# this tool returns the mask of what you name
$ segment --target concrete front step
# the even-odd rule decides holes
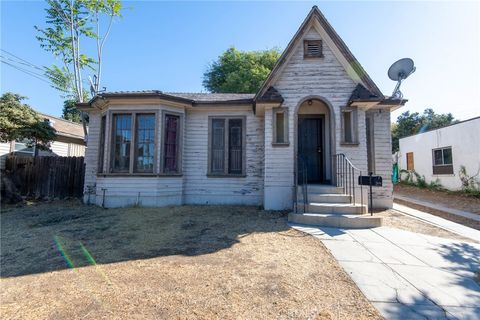
[[[317,226],[331,227],[344,228],[350,228],[357,229],[378,227],[382,225],[382,218],[368,215],[352,215],[330,214],[306,213],[300,214],[290,213],[288,217],[288,222]]]
[[[307,203],[306,212],[316,213],[331,214],[347,214],[358,215],[367,213],[367,209],[366,205],[355,204],[345,203],[323,203],[311,202],[309,198],[309,203]]]
[[[313,184],[309,184],[308,183],[307,188],[308,193],[312,193],[333,194],[341,194],[345,193],[343,188],[330,185]],[[300,184],[297,189],[298,193],[302,195],[302,187]]]
[[[310,193],[309,191],[307,198],[309,202],[324,203],[350,203],[350,201],[351,197],[347,195],[343,194],[332,194],[314,193]],[[303,201],[303,195],[299,195],[298,201]]]

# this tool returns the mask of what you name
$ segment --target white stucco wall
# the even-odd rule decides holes
[[[458,124],[435,130],[400,139],[400,145],[399,168],[407,170],[406,155],[409,152],[413,152],[414,164],[414,170],[421,175],[425,176],[426,181],[429,182],[438,180],[444,187],[453,190],[457,190],[461,188],[461,183],[458,174],[461,165],[466,167],[467,173],[471,176],[480,172],[480,117],[478,117]],[[432,150],[437,148],[452,147],[452,158],[454,174],[446,175],[433,175],[433,155]]]

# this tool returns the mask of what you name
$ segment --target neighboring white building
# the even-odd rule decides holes
[[[85,201],[111,207],[134,205],[157,206],[192,204],[225,204],[262,205],[267,209],[291,209],[297,200],[299,182],[330,185],[340,183],[338,172],[349,165],[343,155],[365,174],[370,170],[383,177],[383,186],[374,188],[375,207],[392,207],[390,112],[404,104],[405,100],[390,99],[384,96],[315,5],[297,32],[257,94],[168,93],[159,91],[119,92],[102,93],[87,103],[77,104],[80,109],[89,113],[89,136],[86,156]],[[346,195],[323,194],[314,205],[339,200],[342,204],[326,204],[323,208],[340,213],[339,207],[356,212],[360,206],[350,203],[361,195],[356,176],[350,174],[348,185],[357,192]],[[328,187],[316,189],[325,193],[336,188]]]
[[[461,189],[461,182],[458,174],[461,166],[465,166],[467,174],[471,176],[479,174],[480,170],[480,116],[441,128],[414,135],[400,139],[399,144],[399,169],[412,170],[425,177],[426,182],[437,181],[444,187],[451,190],[457,190]]]
[[[85,155],[85,149],[84,134],[82,125],[70,121],[45,114],[38,114],[53,127],[56,131],[57,138],[50,143],[50,150],[35,150],[35,148],[30,147],[29,148],[25,142],[15,141],[0,143],[0,169],[4,169],[7,155],[12,154],[24,156],[44,156],[81,157]]]

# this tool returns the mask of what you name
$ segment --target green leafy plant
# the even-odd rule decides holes
[[[426,131],[443,127],[458,122],[451,113],[445,114],[437,114],[430,108],[424,110],[423,115],[417,112],[411,113],[409,111],[403,112],[391,126],[392,146],[392,151],[395,152],[399,150],[399,139],[408,136]]]
[[[459,177],[462,184],[462,191],[467,194],[470,195],[477,197],[480,197],[480,181],[478,177],[480,173],[480,168],[479,170],[475,175],[471,176],[467,173],[466,167],[462,164],[460,167],[459,173]]]
[[[45,27],[34,26],[38,33],[37,39],[40,43],[41,48],[53,54],[63,64],[59,66],[46,67],[45,75],[52,81],[52,87],[60,91],[70,100],[83,103],[86,99],[83,73],[86,69],[93,73],[94,82],[89,78],[91,88],[94,95],[99,91],[102,75],[102,59],[104,46],[110,32],[114,18],[121,16],[122,4],[119,0],[47,0]],[[96,49],[95,58],[88,55],[86,49],[85,40],[94,41]],[[85,135],[87,137],[86,122],[81,113]]]
[[[435,180],[428,183],[426,181],[425,176],[420,175],[416,171],[412,170],[406,170],[402,169],[401,171],[400,169],[400,174],[401,182],[404,184],[414,186],[422,189],[437,190],[444,190],[444,189],[438,179]]]
[[[446,189],[441,185],[441,184],[438,178],[434,181],[432,181],[428,184],[427,188],[430,190],[436,190],[441,191]]]
[[[213,62],[209,66],[203,77],[203,86],[211,92],[218,93],[255,93],[260,87],[269,74],[281,54],[277,48],[261,51],[252,51],[246,52],[238,50],[233,46],[228,49]]]
[[[21,103],[26,97],[11,93],[5,93],[0,98],[0,142],[4,142],[26,140],[28,145],[35,146],[39,149],[49,149],[50,142],[55,139],[56,135],[55,129],[51,127],[49,123],[42,118],[36,111],[26,104]]]

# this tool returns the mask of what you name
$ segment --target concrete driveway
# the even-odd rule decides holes
[[[480,271],[480,245],[478,244],[430,236],[387,227],[381,227],[373,229],[353,230],[320,227],[316,228],[297,225],[291,225],[296,229],[309,233],[320,239],[355,282],[365,295],[386,319],[480,319],[480,285],[474,281],[476,271]]]

